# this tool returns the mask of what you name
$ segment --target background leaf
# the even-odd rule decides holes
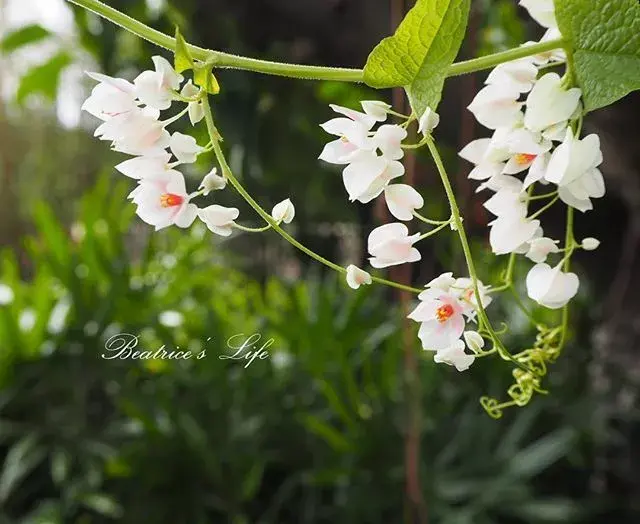
[[[28,96],[35,94],[41,94],[51,100],[55,99],[61,73],[72,61],[68,53],[62,51],[45,63],[28,71],[21,80],[16,96],[18,103],[22,104]]]

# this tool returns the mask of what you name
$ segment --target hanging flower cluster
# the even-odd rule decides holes
[[[81,108],[104,122],[95,130],[95,137],[112,143],[112,150],[134,156],[117,165],[116,169],[125,176],[137,180],[138,184],[128,197],[136,206],[136,213],[143,221],[159,230],[172,225],[187,229],[198,218],[214,233],[221,236],[230,236],[234,228],[247,229],[235,223],[240,210],[215,204],[200,208],[192,201],[198,196],[208,196],[211,192],[224,189],[228,179],[218,175],[215,167],[203,179],[197,191],[188,194],[184,175],[176,167],[195,163],[199,155],[211,150],[210,144],[202,148],[192,136],[177,132],[170,133],[166,128],[188,114],[192,126],[198,124],[205,116],[202,100],[206,93],[180,75],[164,57],[153,56],[154,69],[142,72],[132,83],[122,78],[114,78],[98,73],[86,73],[98,83]],[[290,223],[296,213],[291,200],[287,199],[273,207],[272,217],[278,223]],[[178,114],[165,120],[160,120],[160,113],[171,108],[174,101],[185,106]]]
[[[479,279],[453,189],[432,135],[440,119],[434,108],[424,107],[433,94],[419,91],[425,80],[414,70],[419,60],[406,60],[415,25],[402,23],[395,35],[374,49],[363,71],[264,62],[188,46],[177,30],[174,50],[175,68],[163,57],[153,57],[154,70],[144,71],[133,82],[96,73],[88,75],[98,82],[82,108],[102,121],[94,134],[131,158],[115,166],[120,173],[138,182],[129,196],[140,219],[159,230],[173,225],[187,229],[199,218],[214,235],[230,236],[235,228],[249,233],[274,229],[291,244],[324,265],[343,274],[352,290],[374,282],[417,293],[418,303],[407,317],[419,324],[418,335],[424,350],[434,354],[434,360],[465,372],[478,358],[495,355],[513,364],[514,384],[507,390],[510,400],[501,403],[485,396],[480,402],[490,415],[498,418],[506,406],[524,406],[540,388],[548,365],[560,355],[567,337],[567,304],[578,294],[579,276],[569,270],[575,249],[594,250],[600,245],[595,237],[576,242],[573,232],[574,211],[587,212],[606,191],[599,167],[603,160],[598,135],[581,136],[584,107],[594,107],[594,95],[583,82],[584,94],[575,84],[563,45],[570,49],[574,38],[560,33],[554,8],[558,0],[520,0],[520,4],[547,31],[539,42],[528,42],[520,49],[451,65],[446,74],[460,74],[498,64],[468,107],[479,123],[491,131],[491,136],[472,141],[458,155],[473,164],[469,179],[480,182],[476,192],[489,192],[483,206],[491,213],[489,244],[495,256],[509,255],[502,282],[486,285]],[[415,111],[410,116],[397,113],[384,101],[363,100],[358,110],[331,104],[335,117],[320,125],[332,138],[318,157],[323,161],[340,167],[348,201],[368,204],[381,196],[395,221],[373,228],[366,241],[370,267],[378,270],[422,260],[418,243],[442,231],[452,230],[459,237],[469,276],[457,279],[448,271],[419,288],[387,280],[351,264],[345,268],[318,255],[280,228],[295,218],[295,209],[290,199],[281,200],[269,213],[243,188],[226,161],[207,95],[219,92],[212,68],[227,66],[284,75],[361,80],[374,87],[406,86]],[[448,219],[430,219],[420,213],[426,202],[417,190],[402,181],[405,150],[427,147],[440,176],[451,213]],[[486,311],[498,292],[511,291],[518,307],[528,316],[538,333],[531,347],[512,355],[499,338],[509,327],[494,330]],[[542,307],[564,310],[561,325],[547,326],[537,321],[519,296],[514,280],[516,256],[521,254],[533,263],[524,281],[528,297]],[[202,208],[193,201],[232,186],[267,224],[253,228],[238,224],[239,210],[214,203]],[[196,162],[201,155],[213,152],[217,163],[194,192],[188,192],[184,175],[176,168]],[[545,235],[541,220],[545,212],[560,201],[567,207],[567,231],[563,242]],[[202,147],[192,136],[167,130],[187,114],[193,127],[204,121],[210,141]],[[183,106],[174,116],[161,120],[161,112],[171,109],[175,102]],[[419,143],[406,143],[412,123],[418,128]],[[456,50],[455,35],[439,30]],[[400,65],[407,75],[387,74]],[[193,80],[186,80],[181,73],[193,70]],[[152,42],[157,35],[152,31],[144,33]],[[553,71],[565,67],[564,77]],[[400,124],[387,122],[393,116]],[[460,44],[464,28],[459,26]],[[506,57],[523,57],[505,62]]]

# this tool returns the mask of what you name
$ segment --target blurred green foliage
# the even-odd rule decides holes
[[[10,252],[3,252],[2,283],[13,290],[13,302],[0,307],[2,390],[0,397],[0,449],[5,451],[0,473],[0,522],[13,524],[106,522],[201,523],[400,522],[403,490],[402,444],[405,413],[397,315],[377,288],[353,292],[329,277],[289,285],[272,278],[264,286],[223,265],[222,246],[212,244],[196,226],[189,234],[171,231],[151,236],[132,234],[131,209],[121,207],[127,185],[105,178],[83,199],[79,218],[70,229],[57,220],[46,205],[38,206],[37,233],[26,242],[34,274],[28,283],[20,278],[20,268]],[[483,389],[505,386],[502,366],[480,362],[472,374],[460,375],[450,368],[435,366],[426,354],[421,366],[423,429],[421,474],[432,519],[445,524],[515,522],[547,523],[588,522],[586,508],[595,508],[605,500],[572,500],[589,446],[584,424],[576,414],[590,406],[585,398],[543,400],[498,422],[488,419],[476,402]],[[104,359],[106,342],[116,333],[139,334],[142,349],[182,348],[207,357],[182,361]],[[273,340],[269,359],[251,363],[217,358],[234,352],[225,343],[233,335],[254,333]]]

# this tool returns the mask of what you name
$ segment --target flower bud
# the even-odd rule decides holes
[[[272,211],[272,216],[278,223],[283,222],[287,224],[291,223],[295,216],[295,208],[290,199],[287,199],[275,205]]]
[[[600,243],[601,242],[597,239],[592,237],[584,238],[581,245],[583,249],[587,251],[591,251],[595,250],[599,247]]]
[[[440,121],[440,116],[430,108],[428,107],[420,118],[419,121],[419,132],[425,136],[433,131],[438,125]]]
[[[476,331],[465,331],[463,334],[464,339],[468,348],[472,350],[475,353],[480,353],[485,344],[484,338]]]
[[[372,282],[372,278],[370,274],[354,265],[350,265],[347,267],[346,280],[348,285],[353,289],[358,289],[362,285],[370,285]]]
[[[226,187],[227,181],[224,177],[217,175],[217,168],[213,168],[211,172],[204,177],[198,189],[203,191],[203,195],[207,196],[211,191],[224,189]]]

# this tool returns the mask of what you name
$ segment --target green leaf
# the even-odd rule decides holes
[[[176,48],[174,58],[174,68],[178,73],[182,73],[183,71],[193,69],[195,64],[193,59],[189,51],[187,44],[178,28],[176,28],[175,38],[176,40]]]
[[[114,499],[106,495],[98,493],[94,493],[90,494],[86,494],[80,498],[80,502],[86,507],[91,509],[101,515],[116,518],[122,517],[123,511],[121,507]]]
[[[564,38],[570,41],[573,51],[570,58],[577,83],[582,90],[586,110],[591,111],[611,104],[635,90],[640,89],[640,3],[636,0],[555,0],[556,16],[560,30]]]
[[[0,49],[5,52],[10,52],[26,45],[38,42],[52,35],[48,30],[41,26],[36,24],[23,26],[7,34],[0,44]]]
[[[218,94],[220,91],[220,87],[215,77],[211,71],[211,67],[203,63],[199,63],[194,66],[194,83],[198,86],[203,88],[208,94]]]
[[[428,106],[435,110],[440,100],[447,69],[453,62],[459,50],[465,33],[470,7],[470,0],[418,0],[414,7],[410,10],[393,36],[386,38],[376,46],[370,55],[364,69],[364,82],[372,87],[381,88],[404,86],[407,91],[414,112],[420,116]]]
[[[49,99],[54,100],[56,96],[60,75],[63,69],[69,65],[72,60],[68,53],[64,52],[60,52],[47,62],[28,71],[21,80],[16,96],[18,103],[22,104],[28,96],[35,94],[41,94]]]

